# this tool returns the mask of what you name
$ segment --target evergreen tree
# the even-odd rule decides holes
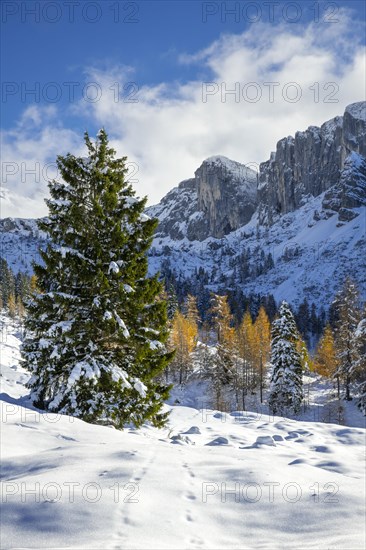
[[[265,308],[270,321],[271,323],[274,319],[277,311],[277,307],[275,299],[273,295],[274,294],[269,294],[267,298]]]
[[[210,312],[214,329],[216,333],[217,347],[216,345],[217,352],[212,358],[211,381],[211,386],[214,392],[217,408],[222,400],[222,395],[223,387],[228,385],[234,378],[236,363],[236,337],[234,328],[232,326],[232,316],[229,306],[227,296],[213,294],[212,299],[212,306]]]
[[[25,308],[21,296],[19,295],[16,299],[16,314],[19,319],[19,320],[23,320],[25,316]]]
[[[308,333],[311,327],[310,324],[310,313],[309,304],[306,296],[303,301],[299,306],[295,317],[297,326],[300,332],[304,338],[307,338]]]
[[[317,311],[315,303],[312,303],[311,309],[310,320],[309,319],[310,325],[310,329],[313,335],[316,335],[320,333],[319,326],[319,321],[317,313]]]
[[[173,319],[175,314],[179,307],[178,300],[173,284],[170,284],[168,289],[167,292],[167,310],[168,318],[169,320]]]
[[[33,373],[29,383],[32,401],[41,409],[73,415],[93,423],[108,423],[122,429],[127,422],[139,426],[149,419],[156,427],[164,424],[167,414],[162,412],[163,400],[168,397],[168,388],[157,381],[158,375],[164,370],[172,355],[166,351],[166,303],[158,297],[162,287],[156,276],[147,278],[147,250],[151,244],[157,221],[149,219],[142,213],[147,199],[136,199],[133,189],[126,181],[126,157],[115,159],[115,151],[109,147],[107,134],[101,129],[94,144],[85,133],[88,158],[82,158],[69,154],[58,157],[57,163],[63,182],[50,182],[49,216],[39,222],[39,228],[48,234],[50,244],[41,254],[44,264],[34,266],[39,292],[34,295],[26,322],[27,337],[23,347],[23,365]]]
[[[355,362],[351,374],[357,385],[357,389],[356,390],[358,395],[357,400],[357,405],[366,417],[366,318],[365,311],[363,319],[359,322],[353,337],[353,344],[355,351]]]
[[[330,305],[329,307],[328,314],[329,323],[332,329],[335,330],[339,317],[336,301],[333,301]]]
[[[342,289],[336,294],[335,303],[338,314],[338,319],[335,332],[338,363],[338,367],[336,374],[343,383],[345,392],[344,396],[346,400],[351,400],[350,388],[354,364],[357,358],[356,350],[353,341],[355,331],[360,320],[359,300],[358,291],[355,283],[349,278],[347,278]]]
[[[302,375],[301,358],[297,348],[299,336],[295,321],[289,305],[284,301],[280,307],[278,317],[274,322],[272,326],[271,353],[271,359],[272,371],[269,400],[269,406],[273,414],[282,414],[288,411],[296,413],[300,411],[301,402],[303,397],[302,382]]]
[[[11,295],[12,297],[12,301],[15,301],[15,278],[5,259],[0,258],[0,285],[3,303],[3,307],[8,307],[8,302]]]

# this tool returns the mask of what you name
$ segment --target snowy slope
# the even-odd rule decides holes
[[[45,247],[45,234],[39,230],[37,225],[37,221],[33,219],[11,218],[0,219],[0,256],[6,259],[11,269],[16,273],[20,271],[32,274],[32,261],[40,262],[39,248]]]
[[[312,301],[327,304],[338,290],[347,274],[352,274],[358,283],[362,294],[366,297],[366,206],[353,210],[359,215],[349,222],[341,223],[336,215],[330,217],[314,216],[315,211],[321,212],[324,193],[316,198],[312,197],[299,209],[285,215],[269,228],[257,227],[257,220],[256,216],[246,225],[222,239],[209,238],[202,242],[190,241],[186,238],[179,241],[160,235],[154,240],[150,264],[151,273],[159,270],[164,259],[168,262],[179,278],[189,278],[202,266],[210,275],[216,268],[216,274],[211,284],[212,288],[233,288],[240,285],[246,293],[255,292],[263,294],[273,293],[277,301],[285,299],[292,303],[299,303],[305,296]],[[258,262],[262,251],[266,254],[271,253],[275,263],[274,268],[265,274],[239,284],[235,267],[243,250],[251,249],[251,261],[254,266]]]
[[[211,289],[242,287],[245,293],[256,292],[263,294],[272,293],[278,301],[284,299],[294,304],[299,303],[305,296],[312,301],[327,304],[339,288],[347,274],[352,274],[358,283],[362,294],[366,298],[366,206],[354,210],[358,217],[341,224],[337,216],[314,218],[314,211],[321,212],[324,193],[318,197],[309,199],[306,204],[294,212],[287,214],[269,228],[257,228],[256,216],[246,225],[222,239],[209,238],[202,241],[192,241],[185,237],[178,240],[172,239],[159,233],[154,240],[150,253],[149,264],[150,273],[160,272],[163,261],[168,262],[177,276],[189,279],[201,266],[213,276],[210,285]],[[34,220],[15,219],[13,229],[0,231],[1,245],[1,256],[5,257],[13,270],[32,272],[32,260],[40,261],[38,248],[46,244],[40,235]],[[251,262],[253,266],[258,262],[261,252],[272,254],[275,264],[274,268],[261,276],[239,283],[236,277],[235,264],[244,249],[251,249]]]
[[[109,428],[87,424],[71,417],[39,413],[29,404],[24,386],[27,375],[19,365],[19,341],[16,330],[2,317],[3,328],[1,342],[1,476],[2,504],[1,548],[88,548],[123,549],[159,548],[292,549],[365,548],[364,514],[365,480],[363,460],[365,430],[332,424],[293,421],[247,413],[243,416],[185,407],[171,407],[170,428],[159,430],[149,427],[121,432]]]
[[[352,275],[358,283],[362,294],[366,298],[366,207],[352,209],[358,216],[348,222],[340,223],[337,215],[329,216],[314,216],[314,212],[321,212],[324,194],[310,199],[299,209],[284,216],[268,229],[260,227],[258,231],[256,216],[246,225],[222,239],[209,238],[202,241],[191,241],[186,237],[175,240],[160,233],[154,238],[149,260],[150,274],[161,270],[162,262],[168,262],[178,277],[189,278],[202,266],[213,277],[209,284],[211,289],[242,287],[245,293],[256,292],[263,294],[272,293],[277,300],[287,299],[290,303],[297,304],[306,296],[311,301],[328,304],[348,273]],[[2,220],[3,230],[0,234],[1,242],[1,256],[5,257],[13,271],[32,271],[32,260],[40,261],[38,247],[46,244],[36,227],[35,220],[14,219],[11,231],[4,227],[6,220]],[[274,268],[261,276],[239,283],[235,271],[235,265],[244,249],[251,249],[251,262],[253,266],[258,262],[261,252],[272,254],[275,264]],[[165,215],[169,216],[170,202],[166,207]],[[181,229],[186,223],[182,220]]]

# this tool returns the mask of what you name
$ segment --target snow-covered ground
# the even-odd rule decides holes
[[[276,548],[356,549],[365,547],[364,503],[365,499],[364,428],[318,422],[290,420],[253,413],[221,413],[212,410],[172,405],[169,427],[159,430],[146,426],[139,430],[129,429],[122,432],[106,427],[91,425],[71,417],[39,412],[30,405],[24,385],[29,375],[19,366],[19,336],[16,329],[2,318],[4,324],[1,339],[1,473],[2,505],[1,548],[86,548],[121,549],[196,548],[227,549]],[[352,423],[356,417],[355,412],[350,415]]]

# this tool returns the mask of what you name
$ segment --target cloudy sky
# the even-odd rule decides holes
[[[105,127],[118,154],[128,156],[131,180],[139,195],[148,195],[150,205],[155,203],[182,180],[190,177],[206,157],[220,154],[254,167],[268,158],[279,139],[343,113],[347,104],[365,99],[366,66],[365,51],[365,4],[357,1],[325,2],[231,2],[79,1],[28,2],[2,1],[2,104],[1,154],[2,190],[1,216],[35,217],[46,214],[47,180],[54,176],[56,155],[68,153],[83,154],[83,134],[86,129],[93,137],[100,127]]]

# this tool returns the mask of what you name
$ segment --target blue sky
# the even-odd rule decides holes
[[[57,153],[82,152],[82,132],[86,129],[93,135],[100,126],[105,126],[118,152],[128,156],[138,175],[133,179],[139,194],[149,194],[150,202],[155,202],[182,179],[190,176],[204,158],[213,154],[224,154],[242,162],[255,164],[266,159],[279,138],[342,113],[347,103],[365,99],[364,72],[365,5],[362,1],[322,2],[246,2],[152,1],[124,2],[106,0],[101,2],[65,1],[4,1],[1,6],[2,116],[2,152],[6,168],[2,183],[9,193],[2,215],[40,215],[46,212],[42,201],[48,189],[42,167],[53,162]],[[26,172],[38,163],[42,174],[33,178]],[[300,89],[301,99],[293,101],[294,96]],[[260,99],[254,103],[253,96],[260,93]],[[274,86],[270,100],[270,82]],[[234,89],[236,94],[224,93]]]

